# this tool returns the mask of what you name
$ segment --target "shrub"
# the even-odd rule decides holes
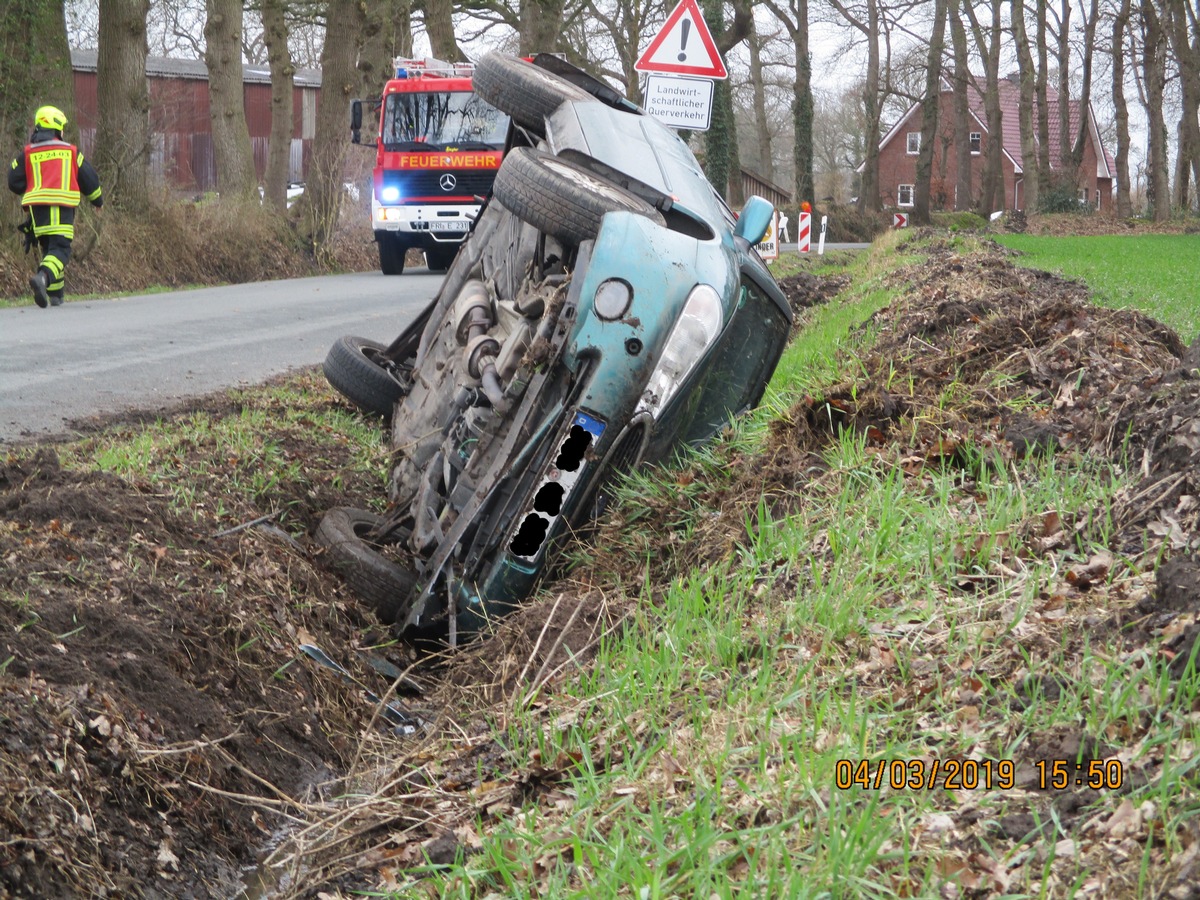
[[[332,266],[321,267],[298,241],[287,220],[253,200],[205,198],[199,202],[163,196],[138,215],[106,206],[101,217],[85,206],[77,215],[73,255],[67,271],[67,294],[140,292],[158,286],[173,287],[235,283],[319,274],[330,269],[368,271],[377,264],[369,221],[348,203],[331,244]],[[21,297],[28,293],[27,279],[34,267],[34,255],[22,256],[19,243],[7,236],[0,243],[0,297]]]

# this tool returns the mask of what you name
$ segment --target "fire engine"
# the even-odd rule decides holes
[[[395,77],[388,81],[380,98],[371,208],[372,224],[384,275],[402,274],[408,249],[423,249],[430,272],[446,271],[468,233],[500,165],[510,118],[472,92],[473,64],[401,58],[395,59]],[[354,100],[351,106],[352,143],[361,143],[362,101]]]

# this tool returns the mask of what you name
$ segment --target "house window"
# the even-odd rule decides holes
[[[1101,207],[1101,193],[1098,188],[1095,193],[1095,207],[1100,210]]]
[[[981,132],[971,132],[969,136],[970,150],[972,154],[979,154],[981,151]]]
[[[909,132],[907,135],[906,153],[910,155],[914,155],[919,154],[921,134],[918,132]]]
[[[910,184],[898,184],[897,198],[898,206],[905,207],[909,207],[913,206],[913,194],[914,186]]]
[[[1089,191],[1086,187],[1079,189],[1079,206],[1084,207],[1088,206],[1089,195]]]

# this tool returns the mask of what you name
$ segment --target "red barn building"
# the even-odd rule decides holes
[[[930,209],[955,209],[957,174],[956,144],[967,140],[972,150],[971,181],[973,195],[963,207],[973,207],[978,198],[987,147],[988,129],[982,93],[974,76],[968,88],[970,126],[967,134],[955,135],[952,86],[943,78],[939,99],[939,125],[934,149],[930,196]],[[922,121],[919,103],[912,105],[879,144],[879,171],[880,201],[884,208],[905,208],[913,206]],[[999,80],[1003,127],[1002,142],[1003,208],[1023,210],[1025,204],[1019,121],[1019,87],[1016,74]],[[1073,179],[1080,203],[1102,211],[1111,209],[1116,165],[1101,140],[1091,105],[1086,110],[1088,133],[1082,162]],[[1059,99],[1054,89],[1048,89],[1047,110],[1052,137],[1048,154],[1052,173],[1063,173],[1058,141]],[[1079,131],[1081,108],[1079,101],[1068,101],[1071,141]]]
[[[217,189],[209,115],[208,73],[204,61],[149,57],[145,66],[150,96],[152,174],[170,188],[190,193]],[[314,136],[321,75],[317,70],[299,69],[294,76],[293,103],[294,125],[290,151],[289,179],[304,182]],[[269,69],[264,65],[243,65],[246,118],[254,153],[256,171],[260,180],[265,174],[271,123],[271,89]],[[97,115],[97,52],[72,49],[77,120],[82,148],[86,154],[93,149]]]

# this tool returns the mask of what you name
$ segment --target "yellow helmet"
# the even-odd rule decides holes
[[[51,106],[42,106],[36,111],[35,118],[35,123],[40,127],[56,131],[62,131],[67,123],[67,119],[64,113],[58,108]]]

